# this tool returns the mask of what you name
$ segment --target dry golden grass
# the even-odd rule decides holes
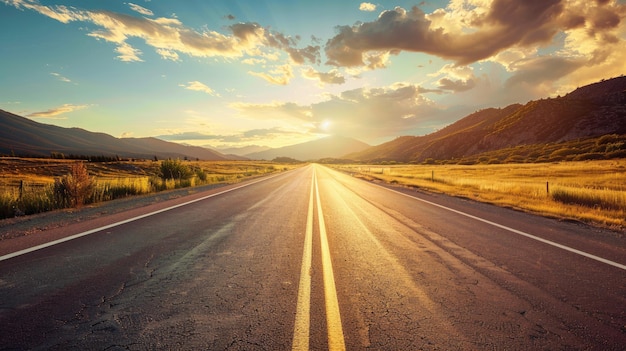
[[[86,162],[85,164],[94,183],[93,192],[87,200],[89,204],[122,197],[145,194],[170,189],[200,185],[224,183],[235,183],[248,178],[296,168],[301,165],[254,161],[179,161],[193,171],[194,175],[188,179],[160,179],[159,174],[161,162],[149,161],[119,161],[117,162]],[[69,174],[72,165],[85,161],[46,159],[0,158],[0,219],[18,215],[36,213],[58,208],[58,204],[54,202],[54,182]]]
[[[471,165],[401,165],[385,166],[339,165],[333,167],[350,172],[366,179],[377,180],[465,197],[480,201],[527,211],[557,218],[573,219],[620,230],[626,227],[626,160],[618,160],[525,164]]]

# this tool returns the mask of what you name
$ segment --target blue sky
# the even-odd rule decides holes
[[[376,145],[402,135],[420,135],[433,132],[477,110],[567,93],[579,86],[621,75],[626,71],[626,3],[621,0],[547,0],[529,1],[503,0],[401,1],[382,0],[378,2],[346,1],[217,0],[151,1],[0,0],[0,41],[2,45],[0,72],[0,108],[44,123],[103,132],[118,137],[156,137],[177,142],[214,147],[257,145],[277,147],[303,142],[334,134],[356,138]]]

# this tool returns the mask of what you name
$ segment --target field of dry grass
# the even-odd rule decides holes
[[[87,203],[101,202],[123,197],[137,195],[178,188],[200,185],[224,183],[234,183],[248,178],[291,169],[300,165],[257,161],[179,161],[194,174],[186,179],[164,179],[159,175],[161,162],[153,161],[120,161],[116,162],[84,162],[93,183],[93,190]],[[73,165],[84,161],[51,159],[5,158],[0,158],[0,218],[43,212],[61,207],[54,201],[55,182],[69,174]]]
[[[526,164],[472,165],[394,165],[390,166],[338,165],[333,167],[349,172],[358,177],[440,192],[553,217],[578,220],[618,230],[626,229],[626,159],[616,160]]]

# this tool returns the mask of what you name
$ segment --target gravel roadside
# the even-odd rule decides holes
[[[228,185],[227,183],[219,183],[189,188],[177,189],[151,194],[139,196],[134,196],[86,206],[78,208],[58,210],[27,216],[18,217],[0,220],[0,241],[16,238],[28,235],[32,235],[42,231],[57,228],[107,215],[115,214],[137,208],[146,206],[160,202],[178,198]]]

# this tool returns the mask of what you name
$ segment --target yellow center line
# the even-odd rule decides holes
[[[345,344],[337,295],[334,277],[324,218],[320,200],[319,189],[316,175],[314,174],[314,178],[316,193],[316,200],[318,212],[318,218],[320,234],[322,258],[322,264],[324,283],[327,327],[329,350],[334,351],[345,350]]]
[[[315,169],[311,181],[311,187],[307,217],[307,221],[297,302],[292,348],[293,351],[302,351],[309,350],[310,336],[310,309],[311,287],[312,248],[314,201],[314,191],[318,213],[318,220],[320,235],[325,302],[327,326],[328,346],[330,351],[342,351],[346,349],[345,344],[334,277],[327,236]]]
[[[296,314],[294,331],[292,349],[294,351],[309,350],[310,307],[311,283],[312,242],[313,221],[314,175],[311,180],[311,189],[308,209],[305,239],[300,277]]]

